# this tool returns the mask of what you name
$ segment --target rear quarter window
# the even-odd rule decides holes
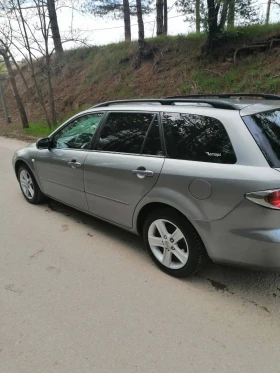
[[[192,114],[168,113],[163,113],[163,124],[166,147],[168,157],[178,159],[194,161],[217,163],[232,164],[236,163],[236,156],[228,135],[222,123],[218,120],[211,117]]]
[[[251,133],[255,140],[268,162],[271,167],[278,168],[280,167],[280,109],[273,110],[259,113],[249,116],[243,117],[243,120]]]

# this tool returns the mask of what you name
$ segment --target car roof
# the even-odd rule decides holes
[[[166,105],[156,102],[156,98],[154,102],[144,101],[139,102],[135,101],[119,101],[113,102],[108,105],[104,105],[100,104],[85,111],[85,112],[108,111],[117,111],[121,110],[130,111],[138,111],[136,110],[146,111],[177,112],[182,113],[190,111],[198,114],[208,112],[208,116],[212,112],[224,110],[229,111],[228,109],[212,107],[211,104],[196,102],[177,102],[171,105]],[[218,99],[212,99],[211,102],[219,102],[228,103],[234,107],[239,111],[241,116],[252,115],[260,112],[272,110],[280,108],[280,100],[264,100],[256,99],[258,100],[238,99],[223,99],[222,101]]]
[[[251,115],[266,111],[274,110],[280,108],[280,100],[256,100],[254,101],[248,101],[246,106],[241,109],[240,114],[242,116]]]
[[[91,113],[103,111],[112,111],[116,112],[121,111],[130,111],[159,112],[180,113],[199,114],[207,116],[210,116],[211,114],[216,115],[219,113],[224,113],[228,114],[229,111],[232,113],[230,110],[214,108],[208,105],[197,105],[191,104],[187,105],[172,105],[150,104],[115,104],[117,105],[112,105],[105,107],[94,107],[87,110],[82,113]],[[237,110],[233,110],[234,113],[239,113],[239,107]]]

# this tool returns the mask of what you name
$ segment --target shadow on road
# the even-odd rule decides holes
[[[205,268],[197,275],[189,279],[179,280],[185,282],[191,282],[192,285],[211,291],[216,291],[226,296],[235,297],[243,302],[247,302],[252,304],[266,312],[270,313],[273,308],[279,310],[280,300],[280,273],[272,272],[263,272],[240,268],[223,266],[209,262]],[[150,261],[150,258],[144,252],[144,246],[141,238],[108,223],[85,214],[55,201],[51,200],[47,204],[49,210],[65,215],[78,224],[87,224],[90,234],[94,235],[94,230],[112,238],[119,243],[123,243],[131,250],[135,250],[136,254],[142,256],[144,261]]]

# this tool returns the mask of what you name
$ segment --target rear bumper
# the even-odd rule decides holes
[[[209,256],[215,262],[249,267],[275,270],[280,271],[280,211],[268,209],[257,205],[249,201],[244,200],[232,211],[228,215],[222,219],[214,221],[196,221],[195,225],[203,240]]]

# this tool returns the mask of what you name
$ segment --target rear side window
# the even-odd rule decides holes
[[[165,113],[163,116],[163,123],[167,154],[171,158],[194,161],[218,163],[231,164],[236,163],[236,157],[228,135],[222,123],[214,118],[193,114]]]
[[[155,116],[154,114],[146,113],[119,113],[110,113],[107,119],[96,148],[98,150],[114,152],[129,153],[140,154],[149,128]]]
[[[280,167],[280,109],[259,113],[251,116],[247,116],[243,117],[243,119],[248,128],[264,155],[271,167],[278,168]]]
[[[159,128],[159,124],[156,116],[155,118],[148,131],[148,133],[143,146],[141,154],[148,155],[163,156],[163,154],[161,144]]]

